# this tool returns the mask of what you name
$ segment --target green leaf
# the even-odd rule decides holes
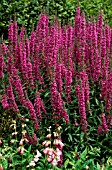
[[[80,158],[84,160],[86,160],[87,150],[87,146],[86,149],[81,153]]]
[[[67,168],[69,161],[69,159],[67,159],[64,164],[64,168]]]
[[[70,158],[72,158],[70,154],[66,154],[66,157],[67,155],[70,160],[72,159]]]
[[[70,161],[69,160],[69,164],[73,166],[74,166],[74,163]]]
[[[31,150],[31,144],[28,149],[29,153]]]
[[[97,161],[97,170],[100,170],[101,168],[101,167]]]
[[[73,142],[72,141],[72,136],[69,132],[68,137],[69,135],[69,141]]]
[[[43,168],[39,166],[35,168],[37,169],[35,170],[43,170]]]
[[[45,97],[47,97],[49,94],[49,92],[46,92],[44,96]]]
[[[95,98],[95,103],[96,101],[97,106],[99,106],[99,102],[97,98]]]
[[[3,161],[3,165],[4,169],[7,169],[8,165],[8,161],[6,159]]]

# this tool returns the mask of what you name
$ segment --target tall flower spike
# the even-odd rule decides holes
[[[13,43],[13,24],[10,18],[10,23],[8,27],[8,39],[9,45],[12,45]]]

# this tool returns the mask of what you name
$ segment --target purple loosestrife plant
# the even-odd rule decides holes
[[[81,29],[81,19],[80,8],[79,6],[76,10],[75,20],[74,31],[75,44],[74,45],[74,54],[75,52],[74,58],[76,64],[77,62],[77,67],[79,70],[80,66],[81,59],[80,54],[80,43]]]
[[[111,98],[112,94],[112,71],[110,71],[110,74],[107,74],[106,79],[107,80],[102,79],[101,82],[101,88],[100,86],[101,92],[101,98],[105,100],[105,105],[106,109],[105,107],[106,111],[106,112],[110,113],[110,112],[112,105],[112,96]]]
[[[41,14],[40,17],[36,31],[36,38],[37,36],[36,44],[37,42],[40,48],[41,56],[45,56],[43,55],[46,54],[45,49],[45,42],[48,35],[49,26],[48,28],[49,19],[47,15],[45,14]]]
[[[57,89],[60,93],[62,96],[62,92],[63,88],[62,89],[63,84],[62,77],[62,73],[61,68],[62,70],[62,64],[61,63],[57,63],[56,66],[56,71],[55,69],[56,75],[56,79]]]
[[[87,124],[86,117],[86,103],[89,96],[88,97],[89,92],[87,92],[88,88],[85,87],[87,79],[87,76],[85,72],[84,71],[79,73],[79,77],[80,79],[79,84],[76,85],[76,95],[78,99],[79,112],[80,116],[80,122],[82,126],[82,130],[85,132],[86,132],[88,131],[87,126],[88,122]],[[86,93],[86,98],[85,96]],[[85,90],[86,88],[86,92]]]
[[[66,70],[65,78],[66,80],[65,84],[66,90],[65,94],[66,93],[67,104],[68,103],[70,102],[71,104],[71,92],[72,78],[72,60],[70,57],[69,65],[67,69]]]
[[[35,107],[36,115],[38,120],[41,120],[42,119],[42,116],[44,116],[46,114],[46,110],[43,102],[42,99],[41,100],[40,93],[38,92],[36,93],[36,99],[34,100],[34,107]],[[41,114],[41,113],[43,113]],[[42,115],[43,114],[43,115]]]
[[[86,13],[82,12],[81,17],[81,21],[80,25],[81,23],[80,28],[80,42],[79,49],[80,57],[79,55],[80,61],[80,72],[84,67],[85,53],[86,39],[86,25],[85,14]]]
[[[63,101],[61,97],[61,95],[57,90],[57,85],[55,80],[56,79],[52,80],[50,84],[51,86],[50,91],[51,89],[51,104],[53,108],[53,118],[57,119],[57,120],[62,118],[63,117],[65,119],[66,123],[69,123],[69,120],[67,112],[64,110],[63,105]]]
[[[26,84],[27,81],[28,79],[27,66],[26,51],[26,47],[24,45],[24,53],[23,50],[23,43],[21,40],[19,44],[19,48],[20,62],[20,70],[19,71],[21,72],[22,78],[22,84],[26,83],[24,84],[27,86],[27,82]]]
[[[12,73],[11,77],[13,81],[13,83],[12,83],[15,88],[16,92],[17,92],[18,98],[21,104],[24,105],[25,99],[24,91],[23,90],[22,83],[19,76],[18,75],[17,69],[14,67],[13,68],[13,75]]]
[[[93,58],[91,58],[92,62],[93,63],[91,67],[92,67],[93,71],[93,73],[92,77],[95,82],[98,82],[100,76],[101,70],[101,57],[98,50],[98,37],[96,27],[96,23],[93,24],[93,28],[92,43],[94,52],[93,53]]]
[[[103,132],[106,132],[104,133],[108,132],[108,126],[106,121],[105,114],[103,112],[100,117],[100,118],[102,122],[102,128]]]
[[[32,103],[28,98],[25,102],[25,105],[26,107],[29,111],[31,120],[32,120],[34,124],[34,127],[37,131],[39,127],[39,125],[37,118],[36,113],[36,112]]]
[[[3,79],[4,75],[4,58],[2,54],[0,52],[0,79]]]
[[[16,59],[16,55],[17,55],[17,43],[18,43],[18,25],[17,25],[17,21],[15,20],[13,24],[13,53],[14,53],[14,59]],[[16,18],[15,18],[16,19]]]
[[[30,58],[30,52],[31,54],[30,49],[30,42],[28,38],[26,38],[25,41],[26,50],[26,54],[27,58]]]
[[[31,58],[34,58],[35,48],[36,34],[35,30],[34,32],[33,30],[30,36],[30,42],[29,46],[30,48],[30,52]]]
[[[4,94],[2,96],[2,105],[4,109],[8,109],[9,107],[8,98],[7,100],[7,96],[8,95]]]
[[[13,23],[11,21],[8,27],[8,39],[9,45],[12,45],[13,43]]]
[[[98,40],[98,46],[99,52],[101,52],[100,49],[101,50],[102,36],[103,20],[103,15],[101,11],[98,17],[98,20],[96,24],[97,24],[97,28]]]
[[[12,84],[11,83],[11,79],[9,76],[9,80],[10,84],[6,89],[6,94],[8,98],[9,104],[9,109],[14,111],[14,112],[16,115],[19,111],[18,107],[16,103],[15,98],[13,91]]]
[[[26,64],[27,68],[28,77],[29,81],[28,79],[30,86],[30,88],[34,88],[34,78],[32,69],[32,65],[29,59],[28,60]]]

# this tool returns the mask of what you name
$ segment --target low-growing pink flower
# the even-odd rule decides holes
[[[24,148],[22,146],[20,153],[22,156],[24,153]]]
[[[51,163],[53,166],[57,166],[58,164],[58,162],[55,158]]]

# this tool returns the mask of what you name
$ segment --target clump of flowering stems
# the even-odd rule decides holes
[[[43,153],[47,156],[46,160],[52,164],[54,166],[62,166],[63,162],[63,156],[62,151],[64,144],[62,142],[60,133],[61,127],[62,126],[58,126],[55,133],[54,131],[53,134],[54,137],[53,146],[51,146],[52,135],[51,132],[51,127],[50,127],[46,130],[50,133],[45,137],[48,139],[41,144],[46,148],[43,150]],[[55,148],[52,147],[55,146]]]
[[[37,150],[36,149],[37,154],[35,155],[33,160],[30,162],[28,166],[25,167],[34,167],[39,160],[39,156],[40,158],[42,154]]]
[[[106,120],[105,115],[103,112],[100,117],[102,125],[103,126],[98,126],[97,134],[98,133],[99,134],[108,132],[109,129],[107,128],[109,127]]]
[[[65,26],[60,23],[55,16],[52,26],[49,23],[49,17],[45,14],[41,13],[39,21],[36,29],[33,28],[30,37],[27,36],[26,31],[23,24],[19,34],[16,18],[13,23],[11,19],[8,29],[8,45],[5,45],[5,43],[0,44],[0,80],[5,81],[4,88],[4,93],[2,97],[2,105],[4,109],[13,110],[15,114],[20,113],[18,102],[29,110],[30,118],[33,122],[35,129],[38,130],[39,126],[39,120],[40,122],[45,115],[47,119],[47,109],[43,102],[41,98],[41,94],[43,89],[36,90],[38,85],[45,86],[46,80],[50,85],[50,95],[51,93],[50,101],[52,106],[53,118],[57,120],[63,118],[66,123],[70,123],[69,116],[64,105],[65,102],[67,106],[72,102],[71,93],[72,86],[74,86],[76,90],[76,94],[78,101],[80,120],[83,132],[87,132],[87,119],[86,112],[90,110],[90,100],[89,102],[90,92],[89,81],[92,80],[92,82],[100,84],[101,97],[105,102],[105,111],[110,115],[112,103],[112,68],[111,70],[112,62],[112,29],[108,25],[104,25],[102,11],[100,14],[96,22],[93,17],[89,22],[86,21],[86,17],[83,11],[82,14],[79,6],[76,10],[76,14],[74,20],[74,25],[69,22],[69,24]],[[35,99],[31,102],[28,92],[29,88],[36,91]],[[4,74],[7,70],[7,84],[4,78]]]
[[[75,90],[77,98],[78,98],[78,104],[79,108],[80,120],[82,126],[82,130],[85,132],[86,132],[88,131],[87,126],[88,122],[87,124],[86,115],[86,107],[88,107],[89,97],[90,90],[89,87],[88,81],[88,77],[85,71],[81,72],[80,72],[79,76],[78,74],[77,77],[79,80],[77,80],[76,90]]]

